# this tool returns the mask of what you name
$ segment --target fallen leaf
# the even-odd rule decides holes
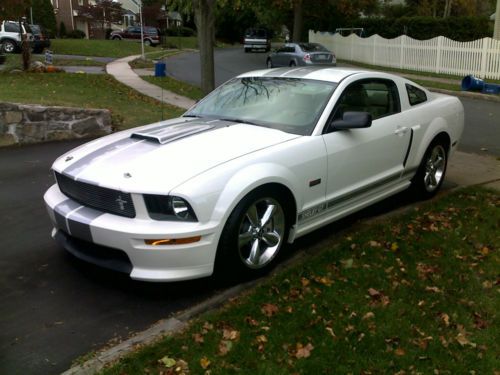
[[[316,277],[315,276],[314,281],[318,283],[329,287],[330,286],[334,283],[333,282],[330,278],[324,276],[322,277]]]
[[[329,332],[331,336],[335,338],[336,336],[332,328],[330,327],[329,327],[324,328],[328,331],[326,332]]]
[[[240,332],[236,330],[224,329],[223,332],[223,339],[228,340],[234,341],[239,339],[240,337]]]
[[[350,259],[342,260],[340,261],[343,267],[347,269],[349,269],[353,267],[353,260],[352,258],[348,258]]]
[[[192,337],[195,342],[200,344],[204,342],[204,338],[202,334],[198,333],[196,333],[192,335]]]
[[[487,289],[491,289],[493,287],[493,283],[491,281],[487,280],[482,283],[483,288]]]
[[[297,345],[297,349],[295,355],[295,357],[299,359],[302,358],[306,358],[310,357],[311,353],[311,352],[314,348],[312,344],[310,343],[309,343],[305,346],[301,345],[303,344],[298,343]]]
[[[230,341],[222,340],[219,344],[218,349],[219,355],[223,356],[227,354],[232,348],[233,347],[233,343]]]
[[[245,317],[244,321],[251,326],[257,326],[259,325],[258,321],[249,316]]]
[[[170,368],[174,366],[175,366],[176,362],[177,363],[175,359],[171,358],[167,357],[169,356],[165,356],[158,361],[166,367],[166,368]]]
[[[200,366],[205,370],[210,366],[211,362],[207,357],[202,357],[200,360]]]
[[[268,341],[266,336],[264,335],[258,335],[256,339],[258,343],[267,343]]]
[[[380,296],[380,292],[377,290],[373,288],[369,288],[368,291],[369,295],[372,297],[378,297]]]
[[[301,280],[302,287],[307,287],[310,283],[310,281],[306,278],[302,277]]]
[[[397,243],[395,242],[394,241],[391,245],[391,251],[395,252],[399,250],[399,247]]]
[[[441,316],[441,318],[445,325],[446,326],[448,327],[450,323],[449,321],[449,317],[448,314],[444,313],[442,313]]]
[[[365,320],[374,318],[375,314],[372,312],[367,312],[362,318],[362,320]]]
[[[377,241],[371,240],[370,242],[369,240],[369,245],[372,247],[380,248],[382,245]]]
[[[428,286],[424,289],[427,291],[429,291],[435,293],[442,293],[442,290],[435,286],[430,287]]]
[[[394,354],[398,356],[404,356],[406,354],[405,350],[399,347],[398,348],[394,350]]]
[[[276,314],[279,310],[278,306],[277,306],[273,304],[265,303],[261,308],[261,312],[268,317],[270,317]]]
[[[460,333],[459,332],[455,338],[458,343],[462,346],[464,346],[470,344],[470,342],[465,335],[466,334]]]

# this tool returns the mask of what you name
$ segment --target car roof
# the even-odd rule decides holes
[[[347,77],[355,74],[366,73],[369,71],[352,68],[321,67],[315,66],[317,67],[300,67],[268,69],[249,72],[240,75],[237,77],[269,77],[292,78],[311,79],[338,83]]]

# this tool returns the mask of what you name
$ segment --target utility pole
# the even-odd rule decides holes
[[[500,0],[497,0],[496,10],[495,17],[494,31],[493,35],[493,39],[500,40]]]
[[[141,30],[141,56],[142,60],[145,60],[144,43],[144,29],[142,13],[142,0],[132,0],[132,1],[139,9],[140,20]]]

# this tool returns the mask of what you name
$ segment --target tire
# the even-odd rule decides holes
[[[3,51],[6,53],[14,53],[17,49],[16,43],[14,41],[10,40],[4,40],[3,43]]]
[[[113,36],[111,39],[116,41],[117,39],[119,41],[123,39],[118,36]]]
[[[271,59],[269,58],[268,57],[266,64],[268,69],[274,68],[274,66]]]
[[[144,39],[144,44],[147,46],[151,46],[152,44],[151,40],[147,39],[145,41]]]
[[[244,52],[247,53],[251,52],[250,51],[250,49],[248,48],[244,48]]]
[[[289,65],[291,67],[295,67],[296,65],[295,61],[291,61]]]
[[[255,190],[246,196],[239,202],[230,215],[225,225],[219,243],[215,263],[215,273],[216,277],[231,281],[235,279],[258,277],[270,271],[277,263],[282,249],[286,242],[289,230],[289,225],[287,217],[287,207],[282,199],[283,195],[273,189],[263,188]]]
[[[424,199],[428,199],[434,196],[440,189],[444,180],[447,167],[448,155],[446,143],[441,139],[434,139],[427,149],[415,176],[413,177],[410,189],[416,194],[418,198]]]

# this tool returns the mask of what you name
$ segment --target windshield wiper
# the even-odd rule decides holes
[[[217,119],[221,121],[225,121],[241,123],[258,126],[263,126],[265,125],[249,121],[244,119],[236,118],[225,117],[223,118],[219,118]]]
[[[186,114],[181,117],[199,118],[202,118],[202,116],[191,114]]]

